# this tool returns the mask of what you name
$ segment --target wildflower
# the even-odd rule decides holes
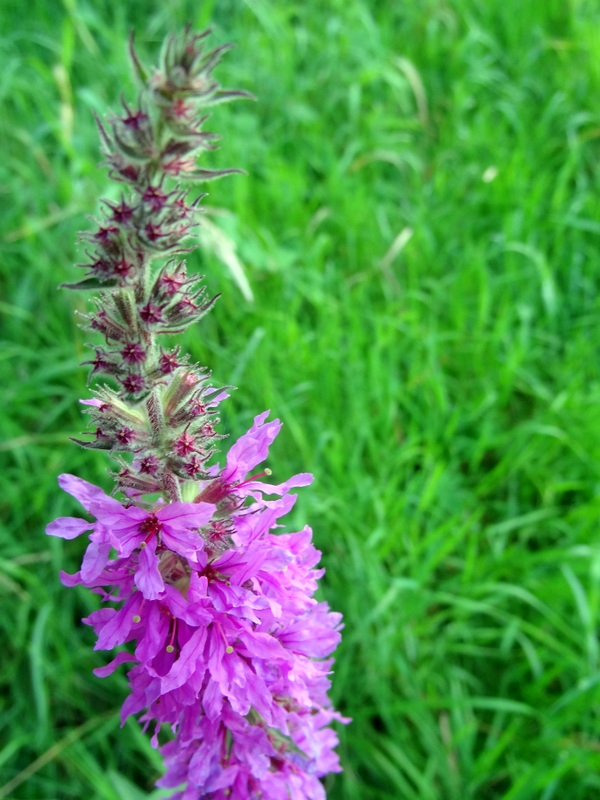
[[[85,400],[94,440],[81,445],[108,450],[119,466],[113,475],[122,500],[73,475],[60,475],[59,485],[76,499],[91,518],[62,517],[49,524],[46,533],[69,540],[87,533],[88,543],[78,573],[60,575],[65,586],[84,585],[100,596],[103,605],[84,620],[97,634],[96,650],[127,647],[94,672],[102,678],[127,663],[130,692],[122,707],[122,719],[135,714],[145,726],[154,725],[152,743],[164,755],[166,770],[159,786],[187,786],[172,797],[182,800],[268,797],[273,800],[324,800],[321,776],[339,769],[332,720],[347,722],[332,709],[328,696],[331,655],[340,640],[341,616],[313,597],[322,571],[309,527],[293,533],[280,533],[281,520],[296,503],[292,489],[310,484],[313,475],[303,472],[275,485],[264,480],[272,471],[255,472],[281,428],[280,420],[268,421],[268,410],[256,416],[250,430],[229,448],[224,465],[212,464],[218,434],[218,406],[229,395],[210,386],[208,370],[191,364],[178,346],[167,349],[158,343],[159,336],[183,331],[210,311],[216,298],[206,300],[196,277],[187,278],[182,242],[196,226],[197,204],[187,205],[185,191],[169,178],[213,179],[235,171],[198,169],[197,151],[213,148],[214,135],[201,130],[206,106],[245,95],[221,89],[210,74],[225,47],[204,54],[203,35],[186,32],[169,40],[159,69],[149,79],[132,47],[133,66],[146,87],[144,107],[131,108],[123,101],[124,114],[98,126],[111,176],[129,188],[117,204],[108,200],[96,233],[83,234],[90,247],[87,279],[68,288],[102,288],[86,323],[104,336],[106,347],[93,346],[92,374],[106,373],[117,387],[101,386],[93,398]],[[163,723],[171,727],[174,739],[161,747],[158,734]]]
[[[202,541],[197,530],[211,519],[214,507],[206,503],[171,503],[150,511],[134,505],[123,505],[117,500],[106,495],[102,490],[75,476],[66,474],[59,477],[59,485],[78,500],[87,512],[97,519],[93,524],[74,517],[58,518],[47,527],[47,534],[69,539],[87,531],[92,530],[82,570],[86,581],[96,578],[107,565],[110,548],[114,547],[121,558],[127,558],[137,549],[138,557],[135,583],[146,599],[155,599],[165,587],[159,568],[159,556],[168,549],[196,563],[202,558]]]

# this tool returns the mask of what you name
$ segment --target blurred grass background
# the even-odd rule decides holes
[[[340,732],[344,773],[327,782],[329,800],[586,800],[600,796],[600,677],[597,623],[600,599],[599,484],[600,443],[599,302],[600,8],[587,0],[449,0],[213,1],[5,0],[0,6],[0,235],[2,239],[0,389],[0,631],[0,797],[16,800],[138,800],[151,796],[161,765],[134,720],[119,731],[117,713],[127,688],[122,674],[100,681],[90,673],[107,655],[92,652],[93,634],[78,621],[96,605],[95,598],[59,585],[58,569],[77,570],[84,543],[45,539],[43,526],[53,517],[76,509],[57,489],[56,474],[69,470],[109,488],[105,455],[81,451],[68,441],[83,425],[77,398],[86,396],[85,339],[73,314],[86,300],[58,289],[82,255],[74,239],[107,190],[92,113],[116,108],[119,96],[136,97],[124,49],[128,31],[135,28],[140,53],[152,63],[163,35],[188,21],[238,45],[217,73],[225,85],[251,90],[260,101],[220,108],[208,126],[225,137],[211,165],[239,166],[249,173],[210,185],[207,248],[190,256],[190,265],[207,276],[208,291],[224,293],[215,311],[185,342],[196,359],[212,367],[216,383],[238,386],[224,413],[223,429],[238,436],[265,407],[286,424],[269,462],[277,480],[310,469],[317,481],[300,496],[293,523],[311,522],[327,570],[321,595],[346,616],[345,638],[337,656],[332,699],[355,722]],[[230,269],[232,253],[242,264],[255,300],[245,298]]]

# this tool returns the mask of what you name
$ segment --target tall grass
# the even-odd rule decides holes
[[[161,765],[134,721],[119,732],[116,712],[126,691],[123,675],[99,681],[90,672],[105,659],[91,650],[92,634],[78,622],[95,604],[86,594],[62,590],[56,573],[77,568],[76,546],[43,537],[47,520],[75,510],[56,488],[56,474],[67,470],[107,485],[105,457],[80,451],[67,440],[84,426],[76,398],[85,396],[85,340],[73,312],[86,306],[56,288],[82,256],[74,241],[105,188],[92,112],[102,113],[132,92],[124,46],[130,28],[150,59],[164,34],[188,21],[200,29],[211,22],[216,40],[238,44],[221,68],[222,82],[251,90],[260,102],[218,110],[211,127],[225,135],[213,165],[239,166],[249,172],[211,186],[204,248],[190,257],[212,291],[224,293],[214,312],[186,341],[195,358],[212,366],[215,382],[237,385],[222,426],[236,436],[266,407],[286,423],[270,462],[279,481],[295,471],[312,470],[318,479],[298,500],[296,523],[311,522],[327,571],[322,592],[347,623],[333,678],[333,699],[355,722],[341,732],[344,772],[327,786],[329,800],[592,800],[600,791],[598,608],[600,601],[600,374],[598,368],[600,61],[597,8],[583,0],[523,3],[512,0],[333,1],[113,2],[106,0],[5,0],[1,6],[0,138],[1,318],[0,382],[1,520],[0,798],[19,800],[139,800],[150,795]],[[232,268],[232,252],[254,298]]]

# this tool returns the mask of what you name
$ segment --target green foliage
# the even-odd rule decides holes
[[[116,711],[126,690],[122,674],[98,681],[90,670],[106,661],[79,620],[94,607],[94,598],[59,586],[58,570],[77,570],[76,545],[44,537],[46,521],[75,510],[55,485],[58,472],[69,471],[108,486],[105,455],[80,451],[68,441],[84,424],[76,398],[86,396],[84,336],[72,312],[86,301],[56,287],[77,278],[75,235],[106,189],[93,117],[136,92],[127,63],[126,40],[133,27],[140,55],[151,61],[164,34],[188,22],[200,29],[212,23],[216,41],[238,44],[219,70],[222,82],[255,93],[259,103],[218,107],[211,129],[224,133],[222,148],[207,167],[248,171],[210,186],[205,249],[191,256],[189,266],[205,274],[209,291],[224,293],[215,310],[186,339],[196,359],[213,367],[216,382],[238,385],[222,425],[236,436],[266,407],[286,423],[270,461],[276,480],[310,469],[318,479],[299,499],[296,522],[311,521],[327,570],[322,592],[347,623],[334,677],[333,700],[355,722],[341,731],[344,772],[327,785],[329,800],[559,800],[590,800],[600,793],[599,538],[600,375],[598,368],[600,52],[595,5],[582,0],[524,3],[513,0],[332,1],[114,2],[98,0],[6,0],[1,4],[0,235],[2,239],[0,391],[1,512],[0,798],[19,800],[134,800],[150,796],[161,764],[133,720],[121,732]]]

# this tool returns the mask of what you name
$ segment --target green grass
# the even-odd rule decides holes
[[[408,0],[402,3],[355,0],[177,2],[5,0],[0,7],[0,143],[1,331],[0,370],[0,600],[0,797],[15,800],[139,800],[152,794],[161,763],[133,720],[119,731],[116,712],[127,690],[122,674],[100,681],[90,673],[106,656],[92,652],[93,634],[78,621],[96,605],[95,597],[59,585],[58,570],[76,570],[83,543],[46,539],[43,526],[54,516],[75,510],[57,488],[56,475],[65,470],[110,487],[103,455],[81,451],[67,441],[84,425],[76,399],[85,396],[85,338],[73,314],[85,301],[55,288],[75,275],[76,235],[107,190],[92,114],[116,107],[120,93],[135,97],[124,50],[127,32],[135,27],[140,51],[151,60],[163,35],[188,20],[199,29],[212,23],[216,40],[238,44],[219,72],[224,83],[252,91],[260,101],[218,109],[210,127],[225,135],[213,165],[239,166],[249,172],[210,186],[210,218],[236,250],[255,298],[249,303],[213,245],[189,258],[222,299],[185,344],[221,384],[238,385],[224,413],[223,428],[236,436],[266,407],[286,423],[269,463],[279,481],[295,471],[313,471],[317,482],[301,494],[293,523],[311,522],[327,570],[321,595],[345,615],[345,637],[338,652],[332,696],[354,724],[340,731],[344,773],[327,782],[329,800],[592,800],[600,795],[600,672],[597,627],[600,598],[600,373],[598,366],[600,256],[600,39],[596,4],[579,0],[524,3],[513,0]]]

